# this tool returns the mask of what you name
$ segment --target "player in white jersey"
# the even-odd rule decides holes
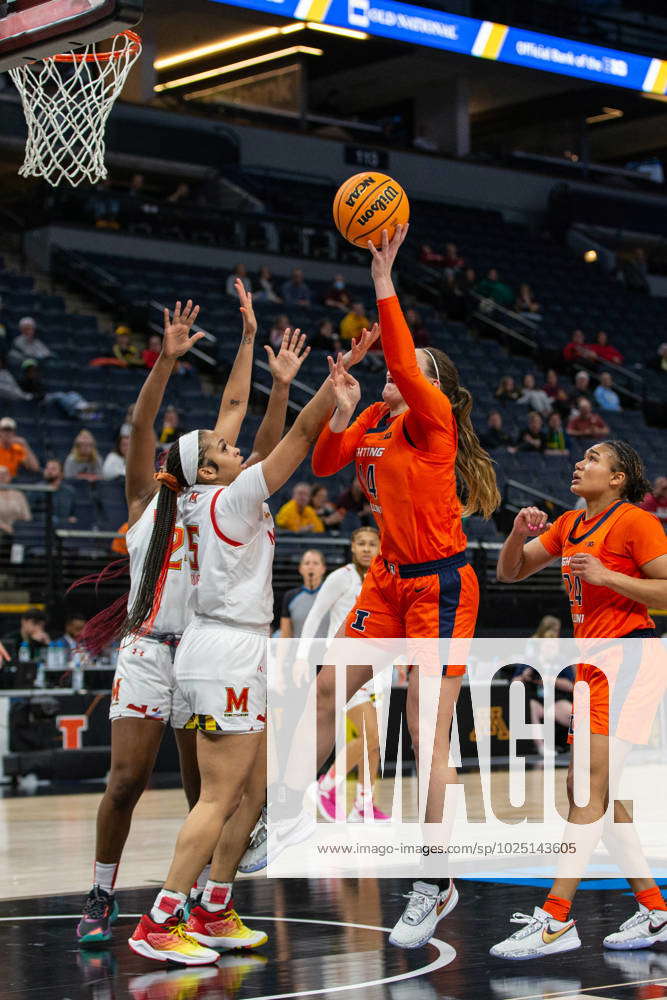
[[[341,785],[345,782],[347,774],[358,768],[358,777],[354,802],[347,821],[362,822],[366,811],[365,783],[363,776],[364,742],[367,748],[369,764],[369,784],[372,790],[378,771],[380,758],[377,719],[374,703],[376,696],[374,681],[363,684],[346,705],[348,732],[347,746],[328,770],[318,781],[317,799],[318,809],[323,818],[332,822],[339,818],[336,807]],[[319,627],[325,616],[329,615],[327,638],[333,638],[354,605],[370,563],[379,552],[379,535],[376,527],[360,527],[351,536],[352,562],[332,572],[323,583],[305,621],[295,663],[295,677],[299,679],[307,658],[310,641],[317,636]],[[385,821],[389,819],[371,800],[367,806],[374,820]]]
[[[190,707],[197,734],[197,753],[202,783],[201,797],[181,828],[168,877],[149,914],[144,914],[129,941],[133,951],[153,959],[191,965],[215,963],[219,955],[212,947],[226,947],[219,923],[230,896],[228,845],[221,833],[241,803],[263,742],[266,706],[266,646],[273,614],[272,565],[275,540],[273,523],[265,501],[295,473],[337,400],[360,396],[358,383],[346,372],[341,356],[335,363],[329,358],[330,375],[271,454],[260,463],[245,469],[242,454],[214,431],[191,432],[170,449],[166,468],[174,478],[176,489],[185,492],[183,507],[184,526],[198,529],[199,553],[198,568],[192,572],[194,618],[187,626],[176,660],[177,681]],[[169,556],[167,542],[173,526],[175,503],[171,520],[158,515],[146,564],[153,571],[145,574],[132,621],[133,628],[151,619],[159,606],[160,584]],[[181,920],[191,883],[212,854],[211,873],[200,905],[192,909],[186,925]],[[244,830],[245,846],[256,815]]]
[[[128,636],[121,645],[111,698],[111,768],[107,787],[98,810],[93,886],[85,902],[77,933],[80,946],[98,948],[111,938],[111,925],[119,911],[113,892],[120,859],[130,827],[133,811],[153,769],[166,723],[172,722],[178,747],[184,788],[190,808],[199,797],[199,781],[194,734],[184,730],[190,714],[177,688],[174,675],[174,653],[185,626],[190,567],[186,560],[196,552],[196,539],[185,532],[178,515],[174,528],[163,605],[147,633]],[[162,352],[143,386],[134,409],[125,481],[130,524],[127,534],[131,588],[127,600],[121,600],[90,622],[82,640],[93,650],[103,647],[112,639],[137,595],[159,503],[158,484],[154,477],[156,441],[154,427],[169,379],[178,360],[205,334],[189,334],[200,310],[189,301],[183,311],[178,302],[172,320],[165,309]],[[247,410],[256,324],[251,300],[239,282],[243,327],[242,342],[222,398],[217,427],[235,441]]]

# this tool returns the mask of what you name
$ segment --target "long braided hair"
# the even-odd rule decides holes
[[[136,598],[126,617],[122,627],[122,636],[150,630],[159,610],[168,572],[177,515],[177,500],[179,492],[187,487],[181,463],[179,445],[176,441],[169,449],[161,480],[151,538],[144,562]],[[201,457],[201,438],[200,434],[200,461]]]
[[[612,452],[612,472],[621,471],[625,476],[625,481],[620,496],[634,504],[640,503],[651,489],[650,483],[647,479],[643,462],[636,450],[625,441],[616,439],[602,441],[601,444]]]
[[[439,379],[441,391],[450,399],[458,430],[458,446],[456,460],[456,475],[466,491],[463,516],[479,513],[486,519],[490,518],[502,500],[497,485],[492,460],[480,443],[471,421],[472,396],[468,389],[461,385],[457,368],[445,352],[436,348],[430,348],[425,352],[427,360],[427,377]]]

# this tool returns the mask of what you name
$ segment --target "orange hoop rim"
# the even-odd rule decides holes
[[[142,38],[135,32],[128,29],[114,36],[114,40],[125,37],[130,44],[124,48],[101,52],[79,53],[70,52],[56,55],[52,57],[55,62],[72,64],[85,62],[102,64],[119,59],[126,55],[129,47],[132,56],[140,53],[142,46]]]

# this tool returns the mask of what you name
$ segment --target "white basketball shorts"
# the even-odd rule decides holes
[[[195,619],[187,626],[178,649],[175,662],[177,683],[189,707],[190,717],[186,727],[212,733],[246,733],[262,731],[265,727],[267,690],[266,669],[268,630],[264,633],[249,631],[208,620]]]
[[[171,722],[172,728],[183,729],[192,714],[176,683],[174,665],[176,645],[159,641],[149,636],[139,637],[132,636],[124,641],[119,652],[113,685],[109,716],[112,721],[121,718],[140,718],[155,719],[165,723]]]

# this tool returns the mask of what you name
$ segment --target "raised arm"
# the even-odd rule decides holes
[[[250,391],[255,339],[257,328],[257,323],[252,303],[252,296],[245,288],[241,280],[237,278],[234,284],[239,300],[243,323],[241,342],[231,371],[223,393],[215,429],[216,433],[232,445],[236,443],[247,409]]]
[[[134,408],[127,460],[125,485],[130,527],[138,519],[155,492],[156,486],[153,476],[156,440],[154,426],[164,395],[166,387],[177,360],[205,335],[201,332],[190,336],[190,330],[200,310],[189,299],[184,310],[177,301],[172,320],[168,310],[164,309],[164,333],[161,353],[143,385]]]
[[[298,329],[294,331],[285,330],[279,354],[275,355],[270,345],[265,345],[269,367],[273,378],[273,384],[266,412],[254,441],[252,453],[243,465],[247,467],[265,459],[278,444],[284,431],[290,385],[311,350],[305,346],[305,337]]]
[[[520,581],[534,574],[553,561],[554,555],[546,548],[544,543],[537,537],[526,543],[526,539],[532,536],[541,535],[549,530],[548,515],[534,507],[520,509],[515,518],[512,531],[505,541],[498,558],[496,574],[499,581],[509,583]]]
[[[318,436],[326,419],[339,402],[342,408],[348,408],[352,399],[355,407],[360,397],[359,383],[344,369],[342,355],[339,355],[336,362],[329,358],[330,375],[299,415],[293,426],[273,451],[261,464],[268,489],[271,494],[276,492],[292,475],[306,456],[312,444]]]

